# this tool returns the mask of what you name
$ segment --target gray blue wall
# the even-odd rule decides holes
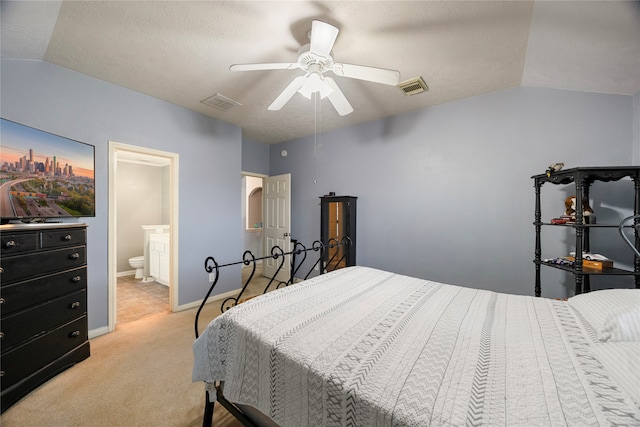
[[[243,138],[242,143],[242,172],[249,172],[254,174],[269,175],[269,145],[264,144]]]
[[[563,160],[567,167],[640,164],[639,95],[634,97],[518,87],[323,134],[316,151],[313,136],[270,146],[242,140],[240,128],[155,99],[44,62],[2,60],[1,117],[96,146],[97,217],[83,219],[89,226],[89,328],[96,329],[107,325],[108,140],[178,153],[180,177],[179,250],[179,305],[201,299],[207,286],[202,260],[210,254],[227,261],[242,255],[240,171],[274,175],[292,173],[292,237],[307,243],[319,236],[319,196],[331,192],[358,196],[358,263],[439,281],[520,294],[533,294],[533,183],[530,176],[543,172],[550,163]],[[592,206],[602,221],[622,218],[632,192],[624,182],[593,186]],[[543,295],[552,297],[569,295],[573,285],[561,272],[543,269]],[[544,230],[543,239],[547,256],[565,255],[571,244],[570,231]],[[543,218],[562,214],[562,202],[572,188],[543,187]],[[630,256],[609,233],[593,248],[628,263]],[[238,288],[239,270],[219,283],[217,294]],[[279,156],[283,147],[290,153],[285,159]]]
[[[565,167],[627,165],[632,163],[634,154],[633,131],[634,126],[633,97],[531,88],[515,88],[459,101],[323,134],[314,161],[314,137],[309,137],[270,146],[270,174],[292,173],[292,235],[304,243],[319,238],[319,196],[330,193],[358,196],[358,264],[375,267],[438,281],[519,294],[532,295],[534,288],[534,193],[532,175],[543,173],[550,163],[565,162]],[[593,206],[602,221],[621,219],[633,202],[631,182],[596,185],[592,189]],[[543,230],[544,257],[567,256],[573,236],[570,232],[556,228]],[[543,220],[563,214],[563,200],[574,191],[571,187],[558,188],[547,184],[543,189]],[[565,297],[574,287],[561,271],[545,269],[543,273],[543,296]],[[591,247],[630,264],[631,252],[621,247],[621,239],[610,231]],[[285,159],[278,155],[283,148],[289,152]]]
[[[179,214],[179,305],[202,299],[208,284],[202,261],[210,254],[233,260],[242,250],[238,231],[241,217],[240,206],[241,130],[237,127],[182,108],[45,62],[12,60],[1,60],[1,117],[39,129],[93,145],[96,149],[96,217],[82,219],[88,226],[88,313],[90,330],[107,326],[108,301],[107,264],[108,216],[108,142],[112,141],[171,152],[179,154],[180,205]],[[240,270],[231,274],[219,284],[218,293],[235,289],[239,286]]]

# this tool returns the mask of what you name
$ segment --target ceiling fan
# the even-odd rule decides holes
[[[296,77],[271,104],[268,109],[274,111],[279,110],[298,92],[310,100],[313,93],[319,93],[321,99],[328,98],[340,116],[346,115],[353,112],[353,108],[333,79],[324,75],[328,70],[339,76],[395,86],[399,83],[400,75],[399,71],[372,67],[334,62],[331,52],[340,29],[321,21],[313,20],[310,35],[310,43],[301,47],[298,53],[297,63],[289,63],[234,64],[230,67],[230,71],[245,71],[291,69],[302,69],[306,74]]]

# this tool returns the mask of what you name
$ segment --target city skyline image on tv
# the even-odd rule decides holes
[[[0,119],[0,215],[3,219],[72,217],[95,216],[94,146],[19,124],[5,119]]]

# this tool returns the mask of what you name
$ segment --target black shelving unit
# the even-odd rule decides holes
[[[589,201],[590,186],[596,181],[611,182],[630,177],[633,182],[635,191],[633,205],[634,215],[640,215],[640,166],[628,166],[626,167],[578,167],[547,174],[534,175],[535,201],[535,257],[534,261],[536,273],[535,282],[535,296],[541,296],[541,267],[546,266],[566,271],[572,273],[575,278],[575,293],[590,292],[590,276],[635,275],[635,287],[640,289],[640,258],[634,255],[634,271],[612,268],[602,270],[584,269],[583,265],[582,252],[590,252],[590,228],[609,228],[617,231],[619,224],[586,224],[583,209],[583,200]],[[575,223],[560,225],[542,222],[541,213],[541,188],[543,184],[548,183],[565,185],[574,183],[576,201]],[[541,231],[543,226],[560,227],[572,227],[575,231],[575,262],[573,266],[566,266],[542,261],[541,238]],[[635,218],[633,224],[634,233],[636,249],[640,249],[640,237],[638,230],[640,219]]]

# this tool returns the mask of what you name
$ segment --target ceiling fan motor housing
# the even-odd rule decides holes
[[[323,57],[310,51],[310,44],[306,44],[299,49],[297,62],[301,69],[307,72],[312,70],[310,70],[312,65],[320,65],[318,70],[321,74],[332,68],[334,63],[332,56]]]

